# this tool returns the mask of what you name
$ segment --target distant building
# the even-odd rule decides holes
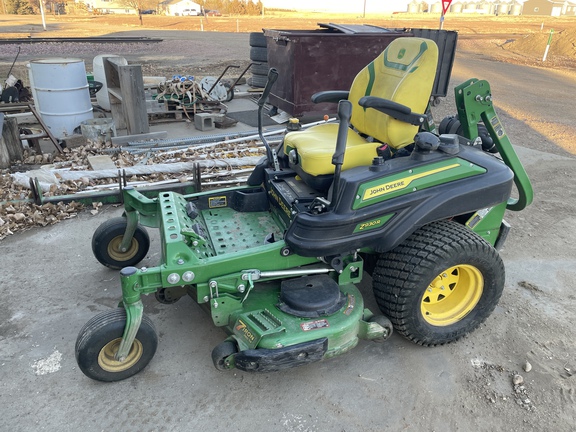
[[[172,16],[197,16],[202,14],[202,6],[189,0],[165,0],[159,4],[160,10],[167,15]]]
[[[425,6],[425,2],[420,0],[412,0],[407,6],[407,12],[410,13],[420,13],[424,11]]]
[[[544,15],[549,16],[576,15],[576,2],[568,0],[528,0],[524,3],[523,14],[526,15]]]
[[[85,2],[89,10],[91,10],[96,13],[105,14],[137,14],[136,9],[129,7],[125,5],[120,1],[108,0],[89,0]]]
[[[521,0],[516,1],[514,0],[453,0],[448,10],[450,13],[466,13],[490,15],[509,14],[520,15],[522,8]],[[417,4],[421,2],[420,11],[435,13],[441,13],[442,9],[442,0],[413,0],[412,4],[408,4],[409,12],[411,7],[414,12],[417,12]]]

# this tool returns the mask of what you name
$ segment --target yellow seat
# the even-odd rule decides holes
[[[370,164],[377,155],[376,148],[385,143],[394,149],[399,149],[412,143],[419,127],[394,118],[377,110],[360,106],[358,101],[365,96],[375,96],[406,106],[414,113],[424,113],[427,107],[435,78],[438,59],[438,49],[434,41],[428,39],[407,37],[395,39],[377,58],[358,73],[352,84],[348,98],[353,104],[351,123],[355,130],[349,129],[346,150],[342,170]],[[312,127],[304,131],[292,132],[286,135],[284,142],[284,150],[287,155],[291,156],[291,163],[299,173],[314,176],[322,176],[335,173],[331,160],[335,149],[338,125],[328,123]],[[374,137],[374,143],[363,137]]]

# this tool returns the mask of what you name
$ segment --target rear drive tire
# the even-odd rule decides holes
[[[373,288],[378,305],[385,316],[389,317],[397,331],[409,340],[424,346],[440,345],[455,341],[474,330],[487,319],[497,305],[504,287],[505,273],[503,262],[495,249],[471,230],[455,222],[441,221],[424,226],[415,232],[406,240],[392,251],[380,255],[373,274]]]

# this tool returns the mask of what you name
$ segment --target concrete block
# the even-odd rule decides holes
[[[94,156],[88,156],[88,162],[90,166],[93,170],[98,170],[117,169],[116,165],[110,157],[106,155],[98,155]]]
[[[194,122],[196,130],[204,131],[211,130],[215,128],[213,115],[208,113],[198,113],[194,115]]]

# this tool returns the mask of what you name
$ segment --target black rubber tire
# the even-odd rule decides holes
[[[234,93],[234,89],[231,89],[231,85],[227,83],[225,83],[223,84],[227,91],[227,95],[224,101],[227,102],[228,102],[234,99],[235,94]]]
[[[100,313],[87,322],[80,331],[76,342],[75,353],[77,363],[81,371],[87,376],[95,380],[106,382],[118,381],[131,377],[146,367],[153,357],[156,351],[158,343],[158,338],[156,330],[150,319],[144,314],[138,331],[133,349],[138,345],[141,350],[139,354],[134,356],[132,365],[123,370],[113,371],[103,369],[99,358],[104,347],[122,337],[126,321],[126,310],[122,308],[117,308]]]
[[[218,345],[214,348],[211,355],[213,363],[216,368],[221,371],[229,370],[230,368],[226,366],[224,362],[226,358],[238,352],[238,348],[235,342],[229,341],[224,341]]]
[[[254,76],[248,78],[247,80],[247,84],[255,88],[264,88],[267,82],[267,76],[257,75],[252,75]]]
[[[371,322],[375,322],[380,325],[384,328],[388,330],[388,334],[385,336],[379,338],[373,339],[372,340],[373,342],[380,343],[385,341],[392,335],[393,331],[393,325],[390,319],[382,315],[374,315],[367,321]]]
[[[267,47],[267,39],[263,32],[253,32],[249,34],[249,43],[251,47]]]
[[[100,225],[94,233],[92,240],[92,251],[97,260],[102,264],[113,269],[121,269],[128,266],[133,266],[140,262],[147,254],[150,246],[150,239],[148,233],[142,226],[138,225],[134,234],[132,244],[129,250],[124,254],[117,252],[115,256],[111,255],[111,243],[119,244],[124,234],[127,224],[127,220],[122,217],[117,217],[109,220]]]
[[[251,47],[250,50],[250,59],[255,62],[267,62],[268,57],[267,54],[267,48],[265,47]]]
[[[445,134],[447,133],[452,134],[456,134],[464,136],[463,131],[463,127],[459,121],[457,116],[450,116],[446,117],[441,121],[438,129],[440,134]],[[478,130],[478,134],[482,142],[482,147],[484,151],[494,154],[498,152],[493,140],[489,133],[487,127],[482,123],[478,123],[477,126]]]
[[[268,62],[261,62],[261,64],[253,64],[250,69],[250,72],[254,75],[259,75],[268,77],[267,76],[270,68]]]
[[[173,297],[168,294],[170,293],[166,291],[166,288],[162,288],[155,292],[155,297],[158,302],[168,305],[176,303],[181,297]]]
[[[271,117],[276,116],[278,113],[278,107],[274,106],[272,106],[268,112],[268,116]]]
[[[438,130],[439,134],[444,134],[449,133],[448,131],[450,130],[453,123],[457,120],[457,116],[447,116],[442,119],[442,120],[439,125]]]
[[[430,224],[419,229],[400,245],[391,251],[380,255],[373,274],[373,287],[377,302],[384,315],[390,318],[397,332],[413,342],[425,346],[441,345],[455,341],[476,329],[492,313],[500,298],[504,287],[505,273],[503,262],[495,249],[480,237],[466,227],[452,221],[441,221]],[[424,316],[423,309],[433,283],[442,276],[446,277],[446,271],[456,266],[463,269],[474,269],[480,275],[483,285],[480,292],[476,285],[467,285],[464,281],[460,287],[464,293],[478,292],[479,297],[476,304],[470,304],[471,309],[462,311],[462,316],[455,316],[455,322],[436,325],[430,324],[431,318]],[[449,290],[457,289],[449,284]]]

